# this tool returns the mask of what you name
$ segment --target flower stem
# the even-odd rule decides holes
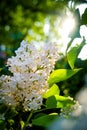
[[[25,130],[26,127],[30,125],[30,122],[29,122],[33,114],[33,112],[32,110],[28,117],[26,122],[25,123],[24,130]]]
[[[30,123],[29,122],[33,114],[33,111],[31,111],[30,115],[29,115],[26,123]]]

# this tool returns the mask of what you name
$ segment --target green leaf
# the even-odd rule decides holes
[[[67,51],[71,45],[74,39],[73,37],[68,44],[66,50]]]
[[[58,116],[58,114],[57,113],[53,113],[53,114],[42,116],[38,118],[32,120],[32,124],[38,126],[46,127],[50,125]]]
[[[81,70],[81,68],[79,69],[72,69],[74,70],[66,69],[62,69],[54,70],[51,74],[48,81],[49,85],[53,85],[55,83],[59,83],[57,82],[63,81],[68,79],[74,75],[79,71]]]
[[[23,130],[25,124],[24,121],[21,120],[20,122],[21,128],[21,130]]]
[[[5,130],[6,126],[6,122],[0,119],[0,130]]]
[[[59,96],[60,92],[59,87],[55,84],[50,88],[49,88],[45,94],[44,93],[43,98],[47,98],[53,95],[58,94]]]
[[[56,95],[49,97],[46,102],[46,106],[48,109],[53,108],[58,108],[69,107],[74,104],[74,101],[69,97],[67,97]]]
[[[68,62],[71,68],[74,69],[74,64],[78,54],[78,47],[74,47],[68,52],[67,56]]]
[[[74,64],[78,55],[79,54],[81,50],[84,45],[85,42],[83,41],[81,44],[76,46],[72,48],[71,49],[67,54],[67,56],[68,62],[71,68],[74,69]]]
[[[53,96],[49,97],[46,101],[46,108],[48,109],[57,108],[57,101],[55,97],[56,96]]]
[[[87,25],[87,7],[82,15],[81,24],[83,25]]]
[[[12,119],[9,119],[8,121],[10,125],[12,125],[16,122]]]
[[[2,69],[3,68],[0,68],[0,72]]]
[[[39,113],[34,115],[34,119],[47,115],[44,113]]]

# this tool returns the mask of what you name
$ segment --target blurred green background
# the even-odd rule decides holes
[[[77,9],[77,5],[79,5],[87,2],[85,1],[87,0],[1,0],[0,3],[0,44],[2,45],[6,45],[6,47],[10,48],[17,48],[19,45],[20,41],[21,41],[24,39],[29,40],[27,41],[35,40],[39,41],[44,40],[50,40],[50,34],[52,37],[52,32],[57,39],[59,37],[58,32],[58,31],[60,24],[60,19],[62,19],[61,22],[64,22],[64,18],[67,14],[68,10],[69,12],[70,10],[76,19],[77,25],[73,33],[73,37],[77,36],[79,36],[79,29],[80,25],[85,24],[86,26],[87,22],[87,8],[81,17],[80,16],[79,10]],[[45,29],[46,29],[46,24],[50,24],[47,26],[50,26],[50,33],[47,33]],[[57,20],[57,25],[55,25],[55,21]]]

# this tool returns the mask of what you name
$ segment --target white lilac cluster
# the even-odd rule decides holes
[[[9,105],[17,106],[21,104],[24,110],[35,110],[40,109],[42,104],[43,104],[43,100],[42,95],[47,91],[48,87],[47,79],[48,79],[50,74],[54,67],[55,63],[58,59],[59,55],[58,54],[58,47],[56,43],[45,43],[38,46],[37,47],[35,43],[29,43],[25,41],[22,41],[20,47],[15,51],[16,55],[17,56],[13,56],[7,60],[7,65],[12,74],[13,72],[13,76],[2,75],[0,78],[0,97],[3,101]]]

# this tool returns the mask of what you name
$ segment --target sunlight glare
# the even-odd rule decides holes
[[[81,58],[83,60],[87,60],[87,44],[82,48],[82,49],[78,57],[79,58]],[[86,44],[87,42],[87,27],[84,25],[83,24],[80,28],[80,33],[81,37],[84,37],[86,41]]]
[[[87,60],[87,45],[85,45],[82,49],[78,57],[79,58],[83,60]]]
[[[79,8],[80,12],[80,15],[82,15],[87,7],[87,4],[80,4],[82,5],[78,5],[77,8]]]
[[[45,23],[44,27],[43,31],[44,30],[45,35],[47,35],[49,33],[49,29],[50,27],[49,23]]]
[[[69,36],[70,32],[72,32],[75,27],[76,23],[74,18],[71,16],[67,17],[69,18],[64,18],[66,19],[62,21],[64,21],[61,28],[60,27],[59,32],[62,38],[64,38],[64,39]]]
[[[83,24],[80,28],[80,34],[83,38],[84,36],[87,42],[87,27],[84,25]]]

